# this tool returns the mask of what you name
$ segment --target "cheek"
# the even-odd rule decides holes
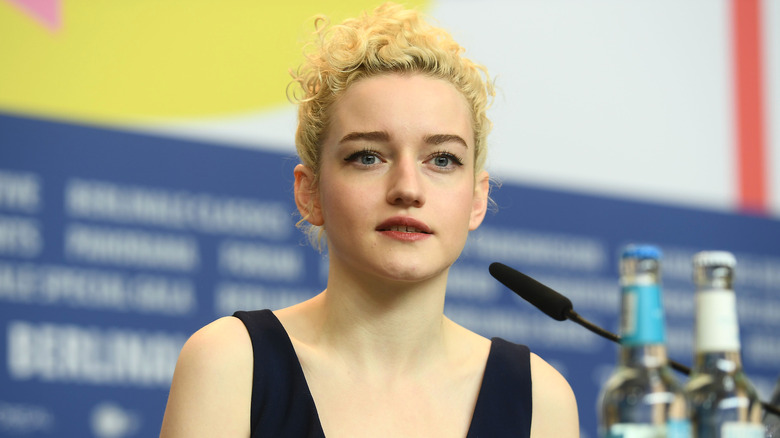
[[[454,190],[451,189],[449,194],[444,197],[449,199],[455,209],[460,213],[469,216],[470,214],[474,199],[474,189],[473,184],[469,183],[464,183],[460,185]]]
[[[333,226],[339,223],[344,223],[349,224],[354,222],[361,216],[361,212],[369,208],[369,200],[373,198],[369,193],[370,189],[369,184],[329,184],[328,187],[321,190],[320,195],[322,212],[326,228],[329,224]]]

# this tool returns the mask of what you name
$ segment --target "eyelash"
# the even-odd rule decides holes
[[[369,148],[365,148],[352,153],[343,160],[346,162],[355,162],[360,158],[366,156],[373,156],[378,159],[381,160],[379,151]],[[447,158],[452,161],[452,164],[456,166],[463,166],[463,159],[457,155],[447,151],[441,150],[442,151],[437,151],[429,155],[426,161],[430,161],[436,158],[443,157]]]
[[[438,151],[431,154],[428,159],[431,160],[440,157],[445,157],[451,160],[454,165],[461,166],[463,165],[463,161],[461,157],[450,152],[445,151],[441,150],[443,151]]]
[[[351,154],[344,159],[345,162],[353,162],[362,157],[368,155],[373,156],[379,159],[380,155],[378,151],[368,148],[363,149],[355,152]]]

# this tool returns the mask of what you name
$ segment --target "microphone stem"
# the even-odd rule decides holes
[[[768,412],[774,414],[772,415],[780,416],[780,407],[770,404],[767,402],[761,401],[762,407]]]
[[[590,322],[584,318],[580,316],[577,312],[572,309],[568,309],[566,317],[571,320],[587,329],[592,332],[600,336],[610,340],[617,343],[620,343],[620,337]]]

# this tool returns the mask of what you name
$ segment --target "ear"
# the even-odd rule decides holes
[[[490,183],[489,175],[487,171],[482,171],[476,176],[475,181],[474,192],[471,215],[469,223],[469,231],[476,230],[481,224],[487,211]]]
[[[294,168],[294,175],[295,179],[294,186],[294,196],[297,208],[303,219],[315,226],[322,226],[324,223],[320,206],[319,194],[316,182],[316,177],[313,170],[306,166],[299,164]]]

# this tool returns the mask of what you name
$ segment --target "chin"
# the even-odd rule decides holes
[[[427,281],[447,274],[448,270],[446,267],[444,268],[422,267],[419,265],[410,266],[406,264],[404,265],[385,266],[383,270],[383,276],[388,280],[406,283],[417,283]]]

